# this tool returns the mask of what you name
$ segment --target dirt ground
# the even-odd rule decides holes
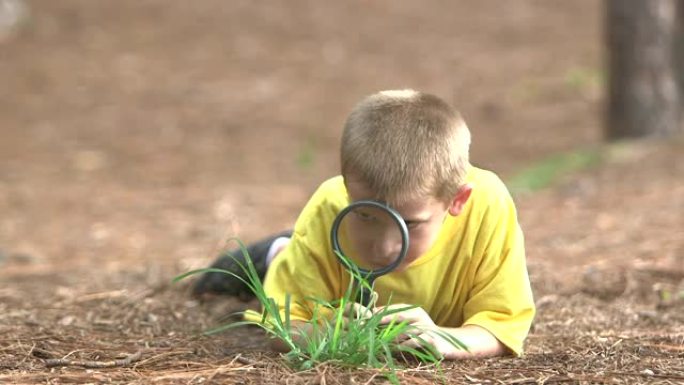
[[[30,15],[12,36],[0,43],[0,336],[0,383],[148,383],[171,384],[228,383],[301,383],[334,384],[383,382],[377,372],[345,370],[324,365],[306,372],[292,373],[267,346],[263,334],[250,328],[210,337],[197,337],[200,332],[225,321],[225,315],[252,305],[231,298],[199,303],[188,296],[189,283],[170,284],[174,275],[209,264],[231,235],[249,241],[290,226],[316,184],[337,172],[337,144],[344,116],[360,97],[380,89],[411,87],[439,94],[462,111],[473,131],[473,161],[508,178],[523,167],[558,152],[597,146],[601,140],[601,10],[599,1],[357,1],[345,2],[292,0],[287,2],[126,0],[113,2],[29,0]],[[603,162],[539,192],[515,196],[527,241],[529,267],[539,311],[523,357],[445,363],[441,374],[417,364],[398,373],[402,383],[429,384],[442,378],[455,383],[612,383],[684,383],[684,297],[684,237],[684,139],[620,144],[602,149]],[[50,358],[109,362],[139,352],[128,364],[113,368],[47,367]]]

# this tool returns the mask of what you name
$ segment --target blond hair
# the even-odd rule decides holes
[[[376,194],[375,198],[394,204],[400,204],[410,199],[433,197],[447,201],[455,195],[463,183],[469,164],[470,133],[460,114],[445,102],[436,96],[411,90],[381,91],[367,97],[357,104],[348,117],[343,130],[341,149],[341,163],[342,175],[346,178],[352,175],[360,180]]]

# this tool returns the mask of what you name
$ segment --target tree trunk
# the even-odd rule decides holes
[[[680,107],[681,111],[684,111],[684,0],[676,0],[676,9],[675,32],[673,40],[674,70],[678,86],[680,101]]]
[[[676,72],[674,48],[676,0],[606,0],[606,13],[608,60],[608,98],[606,135],[608,139],[616,139],[632,137],[659,136],[664,137],[680,132],[680,94]]]

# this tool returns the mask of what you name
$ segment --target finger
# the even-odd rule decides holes
[[[368,308],[360,304],[356,303],[348,303],[345,307],[345,313],[344,311],[345,316],[350,317],[357,319],[368,319],[373,315],[372,311]]]
[[[376,312],[377,311],[381,311],[385,310],[386,311],[390,311],[403,307],[407,306],[403,304],[391,304],[389,305],[383,305],[375,307]]]
[[[423,317],[418,314],[413,313],[409,311],[401,312],[388,315],[382,317],[380,323],[383,324],[387,324],[393,321],[396,323],[404,322],[410,325],[421,325],[425,324]]]
[[[408,318],[404,315],[400,313],[396,314],[394,314],[385,316],[381,318],[380,323],[382,325],[393,323],[397,324],[398,323],[405,322],[411,325],[412,321],[412,320]]]
[[[367,319],[371,317],[373,313],[372,314],[372,310],[365,306],[357,303],[353,303],[352,306],[354,314],[355,319]]]
[[[344,311],[343,312],[344,316],[349,316],[351,313],[352,315],[353,304],[351,303],[346,303],[344,307]]]
[[[428,333],[423,333],[412,337],[400,343],[400,346],[420,350],[428,351],[433,353],[438,352],[435,339]],[[439,354],[442,355],[441,351]]]
[[[427,327],[433,325],[429,323],[426,323],[423,318],[414,314],[408,313],[396,313],[394,314],[388,315],[381,318],[380,324],[387,324],[391,322],[397,323],[404,322],[409,325],[417,327]]]
[[[424,342],[421,341],[422,338],[416,337],[411,337],[400,343],[401,346],[409,347],[414,348],[421,348],[424,346]]]
[[[401,322],[405,320],[408,312],[397,312],[385,315],[380,319],[380,324],[388,324],[392,322],[396,323]],[[398,304],[393,304],[391,305],[379,306],[374,309],[375,313],[379,313],[383,312],[385,313],[394,311],[406,305]]]
[[[377,292],[373,290],[371,293],[370,300],[368,306],[370,309],[374,308],[376,303],[377,303],[379,296]]]
[[[395,338],[395,342],[400,343],[400,344],[411,339],[412,337],[413,336],[409,333],[401,333]]]

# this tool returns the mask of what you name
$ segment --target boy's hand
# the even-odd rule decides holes
[[[420,329],[432,329],[437,328],[437,326],[426,311],[420,307],[414,307],[414,308],[382,317],[381,324],[388,324],[393,320],[396,322],[405,322]],[[410,306],[405,304],[392,304],[394,305],[376,307],[376,312],[383,310],[392,310]]]
[[[419,348],[426,343],[430,344],[444,359],[452,360],[479,357],[489,357],[507,354],[509,350],[492,334],[486,329],[476,325],[466,325],[455,328],[440,327],[436,325],[429,315],[424,309],[418,307],[384,317],[380,322],[385,324],[392,321],[399,322],[404,321],[416,327],[412,336],[399,336],[406,339],[400,342],[406,346]],[[452,337],[467,346],[467,350],[462,349],[451,342]],[[385,308],[389,309],[409,306],[404,304],[394,304]]]
[[[370,318],[373,314],[373,310],[367,307],[356,302],[348,303],[345,307],[345,313],[344,311],[346,317],[350,317],[356,319],[364,320]]]
[[[417,307],[408,310],[383,317],[380,324],[387,324],[391,322],[406,322],[414,327],[412,335],[403,335],[399,337],[402,345],[417,348],[424,347],[425,343],[431,345],[443,358],[451,358],[465,352],[443,336],[448,332],[436,325],[427,312],[422,307]],[[376,311],[384,309],[390,310],[408,306],[404,304],[395,304],[390,306],[376,308]]]
[[[370,318],[373,314],[378,297],[378,293],[372,290],[370,297],[369,305],[365,306],[356,302],[348,303],[345,308],[345,315],[350,316],[357,319],[366,319]]]
[[[445,331],[441,330],[441,332],[438,327],[436,329],[425,331],[402,342],[401,345],[414,348],[424,348],[426,344],[430,346],[439,354],[441,358],[449,359],[464,358],[469,354],[468,352],[455,345],[444,336]]]

